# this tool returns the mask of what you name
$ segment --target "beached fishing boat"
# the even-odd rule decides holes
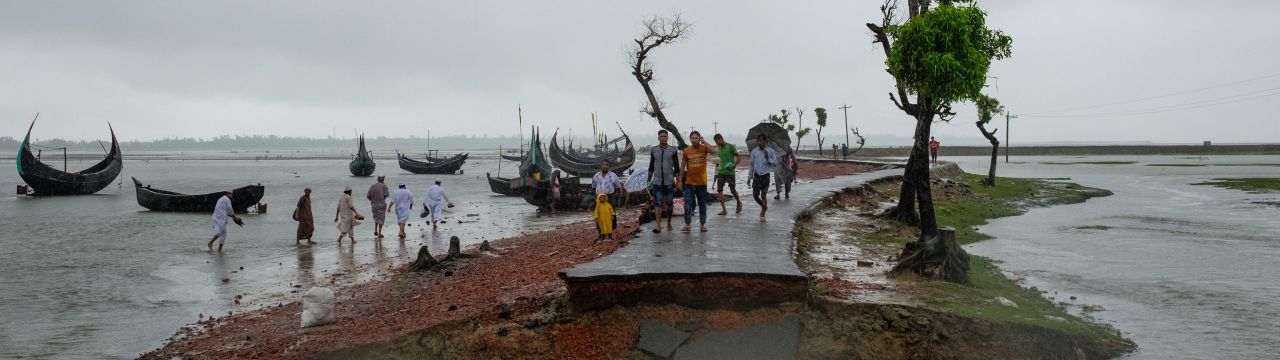
[[[586,177],[592,176],[599,171],[600,161],[609,160],[611,165],[610,170],[620,175],[634,165],[636,155],[634,147],[628,136],[624,134],[622,139],[626,142],[622,151],[617,157],[599,158],[577,157],[571,156],[559,146],[556,132],[553,136],[547,152],[552,164],[571,176]]]
[[[517,161],[517,162],[525,160],[525,156],[517,155],[515,155],[501,154],[500,157],[505,160],[512,161]]]
[[[109,124],[112,139],[110,149],[103,160],[88,168],[77,172],[69,172],[57,169],[43,163],[31,150],[30,137],[35,122],[34,119],[18,151],[17,169],[20,176],[34,191],[32,195],[74,195],[93,194],[103,189],[115,180],[121,172],[123,167],[121,151],[113,129]]]
[[[502,195],[509,196],[520,196],[520,190],[512,187],[511,178],[494,177],[487,173],[485,174],[492,192]]]
[[[469,153],[461,153],[440,161],[435,162],[415,160],[397,152],[397,156],[400,168],[415,174],[453,174],[459,171],[469,156]]]
[[[366,177],[372,175],[377,165],[366,150],[364,134],[360,134],[358,141],[358,151],[355,158],[350,162],[349,169],[353,176]]]
[[[213,211],[219,199],[224,196],[225,191],[221,191],[197,195],[192,195],[157,189],[145,185],[136,178],[132,178],[135,186],[137,201],[139,205],[152,211],[175,212],[201,212],[208,213]],[[241,187],[233,190],[232,205],[235,212],[244,214],[250,208],[259,203],[265,193],[265,187],[259,184]]]

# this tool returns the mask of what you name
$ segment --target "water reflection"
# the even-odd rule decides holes
[[[297,269],[297,285],[304,289],[314,286],[315,279],[314,270],[314,255],[310,246],[296,247]]]

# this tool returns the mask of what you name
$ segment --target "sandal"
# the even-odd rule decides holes
[[[652,229],[652,232],[656,234],[659,233],[663,232],[662,231],[660,227],[655,227],[657,228]]]
[[[700,228],[700,232],[707,232],[708,230],[708,228],[704,225],[703,224]]]

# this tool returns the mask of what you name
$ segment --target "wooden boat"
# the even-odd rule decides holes
[[[113,129],[109,124],[112,139],[110,148],[105,159],[86,169],[76,172],[68,172],[54,168],[41,162],[31,150],[30,135],[35,123],[34,119],[18,151],[17,169],[20,176],[34,191],[33,195],[75,195],[92,194],[101,190],[113,182],[121,172],[123,167],[121,151]]]
[[[571,176],[584,177],[591,177],[599,170],[601,160],[609,160],[611,164],[610,170],[620,175],[634,165],[636,153],[630,138],[624,134],[625,144],[623,151],[617,158],[574,158],[569,156],[566,151],[560,148],[557,141],[557,134],[554,133],[547,152],[553,165]]]
[[[434,162],[413,160],[404,155],[397,152],[397,156],[400,168],[415,174],[453,174],[459,171],[469,156],[469,153],[461,153],[442,161]]]
[[[517,162],[525,160],[525,156],[517,155],[513,155],[501,154],[500,157],[505,160],[512,161],[517,161]]]
[[[212,213],[219,199],[224,196],[224,191],[198,195],[191,195],[156,189],[146,186],[136,178],[132,178],[134,183],[137,196],[137,201],[139,205],[152,211],[177,212],[197,212]],[[245,213],[251,207],[260,202],[265,192],[265,187],[259,184],[246,186],[232,190],[232,203],[234,211],[238,213]]]
[[[583,177],[563,177],[561,181],[561,198],[555,202],[557,209],[571,211],[580,209],[584,198],[594,199],[594,189],[589,182],[583,183]],[[547,197],[550,187],[550,179],[545,179],[539,182],[533,183],[531,178],[511,180],[516,183],[523,181],[530,185],[521,187],[520,195],[528,204],[536,206],[540,209],[547,207],[552,201]],[[625,204],[629,206],[643,204],[650,200],[649,192],[631,192]]]
[[[509,196],[520,196],[520,190],[512,187],[512,182],[510,178],[494,177],[487,173],[485,174],[492,192],[502,195]]]
[[[358,152],[349,165],[349,169],[353,176],[365,177],[370,176],[373,174],[376,167],[374,160],[370,157],[369,152],[366,150],[364,134],[361,134],[358,139]]]

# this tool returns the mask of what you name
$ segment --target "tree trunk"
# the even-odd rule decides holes
[[[675,138],[677,142],[677,148],[681,149],[685,148],[687,144],[678,128],[666,118],[661,106],[649,83],[641,73],[633,73],[640,84],[646,95],[650,105],[650,115],[657,120],[661,128],[667,130],[671,136]]]
[[[427,246],[421,246],[420,250],[419,250],[417,259],[410,266],[410,271],[423,271],[432,270],[440,264],[429,252]]]
[[[917,120],[916,137],[912,152],[912,158],[919,158],[915,164],[915,171],[912,178],[904,178],[904,182],[914,182],[914,188],[919,215],[918,226],[921,232],[920,241],[934,237],[937,233],[937,223],[933,205],[930,178],[930,164],[927,151],[933,116],[932,112],[919,115]],[[913,165],[909,163],[909,167]]]
[[[998,129],[988,132],[985,128],[983,122],[977,122],[977,126],[982,134],[987,138],[992,145],[993,149],[992,150],[988,178],[984,182],[985,185],[994,187],[996,184],[996,170],[999,146],[998,138],[995,135]]]

